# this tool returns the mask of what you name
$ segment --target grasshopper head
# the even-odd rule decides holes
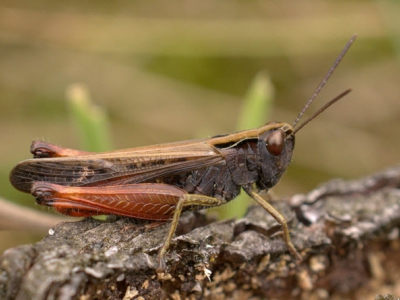
[[[260,178],[257,184],[262,189],[269,189],[277,183],[286,170],[291,160],[294,147],[294,142],[295,140],[292,126],[285,123],[277,123],[275,122],[265,125],[271,128],[260,134],[258,142],[258,150],[260,157],[260,170],[259,174]]]

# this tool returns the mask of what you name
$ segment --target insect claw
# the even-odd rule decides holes
[[[297,250],[293,248],[294,249],[289,249],[292,255],[296,257],[297,262],[300,263],[303,261],[303,257],[302,256]]]
[[[165,272],[166,268],[166,266],[165,259],[159,255],[158,258],[158,265],[156,269],[156,272],[159,274]]]

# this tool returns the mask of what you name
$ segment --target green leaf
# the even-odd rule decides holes
[[[67,90],[67,101],[70,111],[72,121],[77,130],[82,148],[87,151],[100,152],[112,150],[108,118],[105,110],[92,102],[90,96],[88,89],[84,86],[80,84],[73,84]]]

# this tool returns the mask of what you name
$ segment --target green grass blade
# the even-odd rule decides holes
[[[70,86],[67,91],[67,101],[70,111],[71,118],[74,125],[76,127],[82,149],[89,151],[100,152],[111,150],[111,141],[108,117],[106,111],[92,102],[90,96],[88,89],[84,86],[79,84],[75,84]]]

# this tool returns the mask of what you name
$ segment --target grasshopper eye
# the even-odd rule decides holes
[[[282,130],[277,130],[273,132],[267,137],[266,144],[266,145],[268,152],[272,155],[277,156],[281,154],[283,150],[284,146],[284,134]]]

